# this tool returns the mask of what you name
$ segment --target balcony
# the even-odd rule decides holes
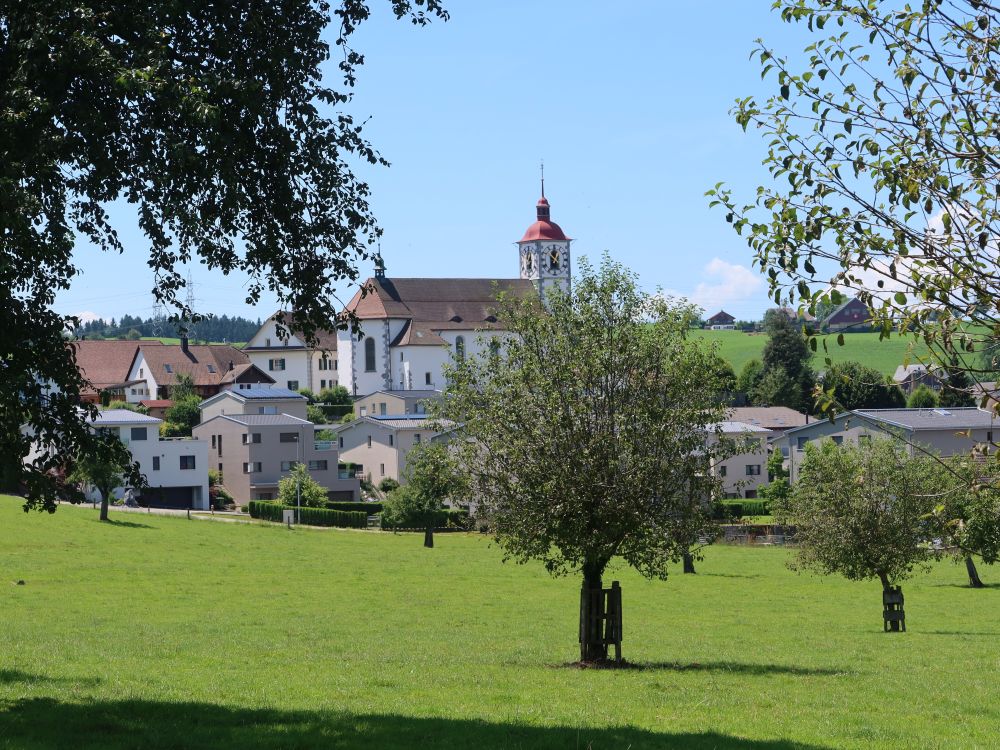
[[[337,445],[336,441],[314,441],[314,451],[321,452],[336,450]]]

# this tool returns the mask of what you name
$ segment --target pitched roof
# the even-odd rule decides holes
[[[294,391],[283,388],[261,387],[253,387],[244,389],[224,390],[204,400],[201,405],[203,407],[208,404],[230,397],[242,401],[253,400],[257,401],[276,400],[294,400],[307,401],[306,397]]]
[[[721,310],[709,318],[707,322],[711,323],[717,319],[722,319],[735,320],[734,316],[731,315],[723,310]]]
[[[314,425],[310,421],[286,414],[269,415],[261,414],[236,414],[230,415],[218,415],[208,422],[218,419],[224,419],[248,426],[268,425],[275,426],[291,426]]]
[[[145,424],[149,425],[162,423],[160,419],[126,409],[107,409],[99,412],[96,418],[91,423],[95,425],[104,425],[121,423],[138,424]]]
[[[717,427],[722,433],[729,434],[737,434],[749,432],[753,433],[770,432],[767,428],[761,426],[740,421],[723,421],[713,425],[708,426],[713,430]]]
[[[447,342],[426,323],[416,323],[409,319],[394,340],[390,344],[390,346],[448,346]]]
[[[337,330],[317,329],[314,334],[316,338],[315,349],[326,350],[333,352],[337,350]],[[277,311],[266,320],[263,325],[275,320],[281,314],[285,321],[283,326],[292,334],[304,341],[304,335],[292,325],[293,311]],[[260,346],[246,347],[255,350],[279,350],[305,348],[294,346],[285,346],[282,340],[275,346]]]
[[[188,345],[186,353],[181,345],[162,345],[147,347],[142,341],[141,349],[146,362],[158,385],[173,385],[176,381],[177,375],[182,373],[190,376],[196,386],[217,385],[233,381],[252,367],[247,355],[239,349],[228,345]],[[275,382],[270,377],[262,373],[271,382]]]
[[[869,313],[868,308],[856,297],[847,300],[832,310],[824,320],[823,323],[854,322],[856,323],[861,322],[867,323],[869,320]],[[850,310],[852,307],[856,309],[859,304],[861,309]],[[865,316],[861,320],[859,316]]]
[[[899,365],[896,369],[893,378],[894,382],[901,383],[912,376],[921,376],[928,373],[936,377],[940,377],[945,373],[939,372],[940,368],[930,368],[926,365],[918,363],[906,365]]]
[[[991,411],[973,407],[952,407],[931,409],[915,408],[893,409],[872,409],[856,410],[857,414],[882,422],[912,430],[954,430],[991,428],[1000,425],[1000,420]]]
[[[773,430],[784,430],[806,424],[809,420],[808,416],[788,407],[780,406],[770,407],[733,407],[728,412],[728,417],[733,420],[743,422]]]
[[[357,398],[359,402],[378,394],[385,394],[391,396],[403,398],[433,398],[441,396],[442,391],[435,389],[417,389],[401,390],[381,389]]]
[[[77,365],[83,377],[93,385],[96,391],[110,386],[125,384],[132,362],[140,345],[153,347],[163,345],[158,341],[104,340],[77,340],[70,343],[74,351]]]
[[[167,408],[172,407],[174,402],[169,399],[149,399],[145,400],[140,400],[140,405],[150,408]]]
[[[408,318],[420,323],[441,324],[458,323],[463,329],[489,327],[496,323],[495,314],[497,293],[503,291],[518,297],[538,296],[532,281],[526,279],[416,278],[370,278],[347,305],[347,310],[352,311],[361,319],[386,318]]]

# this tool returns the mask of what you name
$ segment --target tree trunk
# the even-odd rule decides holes
[[[101,506],[99,520],[104,521],[109,521],[109,493],[105,492],[100,492],[101,496]]]
[[[880,571],[878,574],[883,587],[883,593],[893,592],[894,588],[891,584],[886,574]],[[888,630],[891,632],[898,632],[900,629],[900,622],[897,620],[890,620],[888,623]]]
[[[595,561],[586,561],[583,567],[584,578],[581,593],[580,616],[580,661],[591,662],[607,660],[607,647],[603,642],[604,634],[602,576],[606,564]]]
[[[985,586],[980,578],[975,564],[970,554],[965,557],[965,562],[969,578],[969,585],[973,588],[984,588]]]
[[[429,548],[434,548],[434,540],[433,536],[434,528],[433,524],[431,524],[426,527],[425,531],[424,542],[424,547]]]
[[[696,572],[692,555],[689,551],[685,551],[682,556],[683,564],[683,574],[695,574]]]

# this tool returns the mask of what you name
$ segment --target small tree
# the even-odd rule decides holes
[[[97,491],[101,498],[100,521],[107,521],[110,498],[114,490],[124,484],[131,468],[131,457],[116,436],[99,436],[99,440],[105,443],[107,451],[101,454],[89,455],[81,455],[77,460],[73,469],[67,478],[69,482],[79,485],[88,485]]]
[[[307,419],[314,424],[325,424],[329,421],[324,410],[318,405],[311,403],[307,405]]]
[[[433,533],[437,518],[446,500],[463,498],[468,488],[465,477],[460,469],[455,456],[445,443],[429,441],[412,448],[408,455],[404,477],[406,492],[401,494],[395,502],[405,507],[411,516],[416,519],[425,530],[424,546],[432,549],[434,545]]]
[[[348,405],[354,402],[345,386],[338,385],[331,388],[322,389],[318,397],[321,402],[328,405]]]
[[[897,385],[887,383],[884,375],[877,370],[854,361],[846,361],[830,365],[823,376],[823,387],[826,398],[832,400],[838,408],[847,410],[883,408],[897,408],[905,406],[905,397]]]
[[[745,363],[736,381],[736,390],[745,394],[749,397],[755,390],[763,374],[763,366],[759,359],[751,359]]]
[[[190,395],[175,401],[165,414],[166,421],[165,436],[190,436],[194,427],[200,423],[200,409],[201,399],[195,395]]]
[[[278,486],[278,501],[287,506],[296,507],[300,505],[304,507],[325,508],[328,498],[327,490],[312,478],[304,464],[296,463],[289,474],[280,480]]]
[[[772,512],[777,507],[783,507],[788,501],[791,490],[789,483],[789,473],[784,467],[784,457],[779,449],[774,449],[768,458],[767,467],[769,479],[768,484],[758,487],[758,496],[763,500],[767,501]]]
[[[811,569],[823,574],[840,574],[851,580],[879,579],[887,593],[914,570],[928,566],[928,518],[941,496],[942,484],[939,466],[935,460],[926,456],[909,457],[890,439],[872,441],[869,446],[839,445],[823,440],[819,446],[808,444],[798,480],[786,502],[778,502],[774,511],[780,523],[791,523],[796,526],[797,556],[791,567]]]
[[[908,408],[936,408],[939,404],[939,399],[936,393],[923,383],[912,391],[907,401]]]

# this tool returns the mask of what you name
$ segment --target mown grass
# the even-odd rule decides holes
[[[785,567],[788,550],[713,546],[695,576],[672,575],[668,582],[649,582],[620,567],[611,572],[624,586],[625,656],[643,668],[623,671],[581,670],[567,666],[576,656],[577,580],[551,578],[537,565],[506,565],[485,535],[440,535],[433,551],[422,548],[420,536],[356,531],[288,530],[280,526],[113,513],[114,523],[100,524],[93,509],[63,507],[53,516],[25,515],[15,499],[0,500],[0,747],[154,748],[207,747],[272,748],[743,748],[994,747],[1000,723],[999,588],[966,589],[961,568],[946,563],[905,586],[909,633],[883,634],[879,586],[796,575]]]
[[[179,345],[182,340],[178,337],[161,337],[147,336],[140,339],[141,340],[148,341],[155,340],[167,345]],[[243,348],[246,344],[246,342],[207,342],[211,344],[227,344],[236,348]]]
[[[844,346],[839,346],[835,335],[819,338],[817,351],[813,356],[813,367],[817,370],[824,370],[827,366],[825,361],[828,356],[833,363],[851,360],[858,361],[887,375],[892,375],[902,362],[913,345],[913,355],[927,356],[927,348],[921,343],[913,344],[912,339],[895,335],[885,340],[879,340],[879,333],[844,333]],[[760,360],[767,337],[764,333],[749,334],[738,331],[722,331],[698,330],[693,334],[718,343],[721,356],[729,362],[738,374],[747,361],[755,358]],[[824,352],[823,345],[824,338],[828,349]],[[916,356],[911,356],[911,361],[917,361]]]

